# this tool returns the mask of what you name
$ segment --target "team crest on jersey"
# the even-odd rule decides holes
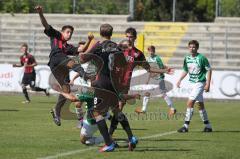
[[[136,52],[134,54],[135,59],[136,58],[137,58],[139,54]]]

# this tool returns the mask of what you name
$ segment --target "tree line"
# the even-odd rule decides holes
[[[44,12],[48,13],[83,14],[129,14],[129,0],[0,0],[0,13],[35,13],[34,8],[35,5],[42,5],[44,8]],[[176,0],[176,13],[175,20],[181,22],[207,22],[214,21],[215,15],[216,4],[216,0]],[[135,8],[133,20],[138,21],[172,21],[172,16],[173,0],[135,0],[134,7]],[[240,0],[219,0],[220,3],[219,8],[219,16],[230,17],[240,17]]]

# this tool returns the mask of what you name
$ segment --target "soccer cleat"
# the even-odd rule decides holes
[[[44,92],[46,96],[50,96],[49,89],[48,87]]]
[[[52,115],[54,123],[58,126],[62,126],[61,125],[60,117],[57,117],[53,108],[50,112]]]
[[[179,133],[184,133],[188,132],[188,129],[187,128],[183,126],[183,127],[178,130]]]
[[[168,113],[169,117],[171,117],[175,115],[177,111],[175,108],[170,108]]]
[[[212,132],[213,131],[212,128],[205,127],[203,131],[204,132]]]
[[[135,112],[139,114],[143,114],[147,112],[143,111],[142,111],[140,107],[137,107],[135,110]]]
[[[115,142],[111,142],[113,143],[109,145],[110,146],[105,145],[99,149],[99,152],[110,152],[114,151],[116,144]]]
[[[129,140],[128,147],[129,151],[133,151],[134,147],[135,149],[138,142],[138,139],[134,136]]]
[[[31,102],[28,100],[26,100],[21,102],[24,104],[27,104]]]

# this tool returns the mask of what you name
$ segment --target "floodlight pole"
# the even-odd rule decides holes
[[[134,19],[134,0],[129,0],[129,8],[130,18],[133,19]]]
[[[76,12],[76,0],[73,0],[73,8],[72,6],[73,10],[73,14],[77,13]]]
[[[176,0],[173,0],[173,4],[172,17],[172,21],[175,22],[176,8]]]

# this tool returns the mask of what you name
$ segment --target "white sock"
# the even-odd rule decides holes
[[[211,126],[208,120],[208,116],[206,111],[204,108],[203,110],[199,110],[199,114],[202,120],[207,128],[211,128]]]
[[[143,98],[143,102],[142,111],[145,112],[146,112],[149,100],[149,96],[144,96]]]
[[[171,108],[175,109],[172,101],[171,98],[166,95],[163,97],[169,107],[170,108]]]
[[[193,108],[187,108],[185,116],[185,121],[184,128],[185,126],[188,130],[189,123],[193,115],[193,110],[194,112]]]
[[[185,121],[190,121],[193,115],[193,110],[194,112],[193,108],[187,108],[185,117]]]
[[[78,120],[82,120],[84,116],[84,112],[83,112],[82,108],[75,108],[75,109],[77,116]]]
[[[104,142],[104,140],[102,136],[98,136],[100,137],[92,137],[88,139],[87,139],[85,143],[88,145],[95,145],[93,144],[97,145]]]

